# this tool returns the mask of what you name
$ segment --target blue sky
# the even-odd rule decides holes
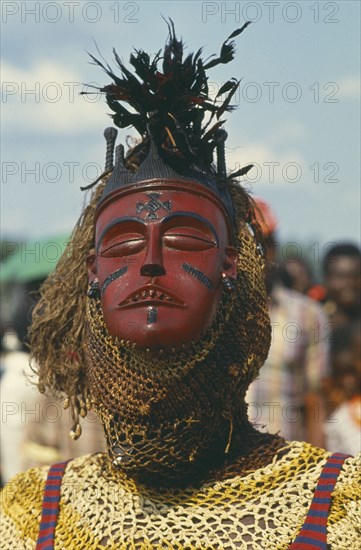
[[[2,146],[2,237],[10,239],[23,238],[40,238],[70,232],[81,210],[85,197],[79,188],[97,176],[103,167],[105,152],[103,130],[111,122],[104,99],[95,96],[94,103],[79,94],[85,83],[109,84],[107,76],[89,63],[86,50],[96,54],[95,41],[107,61],[112,61],[113,45],[124,60],[128,61],[132,46],[154,53],[164,46],[168,30],[160,14],[174,19],[178,36],[182,37],[191,52],[203,45],[205,55],[217,53],[223,40],[247,18],[255,21],[237,40],[236,61],[211,71],[210,81],[215,87],[231,76],[242,78],[236,111],[227,116],[228,145],[228,168],[253,162],[256,166],[245,185],[256,195],[264,198],[270,203],[279,221],[279,233],[282,241],[316,242],[321,254],[328,243],[345,239],[357,242],[360,237],[359,196],[360,166],[359,161],[360,139],[360,5],[359,1],[319,2],[255,1],[246,2],[152,1],[118,2],[114,1],[2,2]],[[137,136],[136,131],[126,130],[120,136]]]

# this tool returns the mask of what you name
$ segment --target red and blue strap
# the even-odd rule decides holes
[[[289,548],[289,550],[327,550],[327,520],[331,504],[331,495],[334,489],[339,474],[344,462],[351,455],[347,455],[340,453],[333,453],[328,459],[321,472],[309,510],[304,523],[299,534]],[[59,512],[59,508],[61,484],[66,466],[69,461],[58,463],[53,465],[49,470],[44,493],[41,523],[37,543],[36,550],[54,550],[54,538],[56,525]]]
[[[62,479],[68,461],[52,465],[49,470],[44,491],[42,511],[41,522],[39,533],[37,541],[36,550],[54,550],[54,538],[56,525],[59,512],[59,505]]]
[[[298,535],[288,550],[327,550],[327,521],[331,504],[331,495],[334,489],[339,474],[344,462],[350,455],[339,453],[334,453],[328,459],[322,469],[310,507],[304,523]]]

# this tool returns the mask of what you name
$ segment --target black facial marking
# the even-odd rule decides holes
[[[140,213],[146,211],[148,213],[145,219],[158,219],[156,212],[160,209],[164,209],[169,212],[172,207],[171,201],[165,201],[163,204],[159,199],[162,193],[150,193],[146,195],[151,198],[145,204],[137,201],[136,208],[136,213]]]
[[[153,324],[157,322],[157,308],[155,307],[149,307],[147,311],[147,323],[149,324]]]
[[[125,266],[114,272],[106,278],[101,287],[101,294],[103,294],[105,290],[111,282],[118,278],[122,276],[127,272],[128,268],[129,267]]]
[[[210,280],[203,272],[192,266],[186,263],[183,263],[182,268],[183,270],[196,278],[210,290],[214,289],[213,288],[212,282]]]

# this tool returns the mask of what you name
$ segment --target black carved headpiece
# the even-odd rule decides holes
[[[222,127],[224,121],[220,119],[224,113],[234,109],[230,102],[239,85],[239,81],[233,78],[224,83],[213,100],[209,96],[207,70],[221,63],[227,63],[234,59],[235,44],[231,39],[237,36],[248,26],[249,21],[231,34],[222,45],[219,56],[212,56],[205,62],[201,57],[202,49],[183,58],[183,43],[176,38],[173,22],[168,23],[169,37],[162,55],[160,50],[152,59],[145,51],[137,50],[130,55],[130,62],[136,74],[129,71],[114,50],[115,60],[122,73],[120,78],[115,75],[108,64],[104,64],[90,54],[95,64],[101,66],[113,82],[109,85],[97,89],[105,94],[108,105],[114,113],[112,117],[115,125],[121,128],[134,127],[141,135],[142,141],[124,157],[124,148],[120,144],[116,149],[116,160],[113,168],[113,151],[117,132],[115,128],[108,128],[105,132],[107,143],[106,171],[112,171],[103,190],[100,203],[111,193],[123,186],[153,179],[194,181],[203,185],[217,194],[223,202],[232,222],[233,218],[232,202],[227,187],[227,181],[244,174],[250,169],[251,164],[227,176],[224,150],[227,133]],[[214,150],[217,154],[217,163],[213,162]],[[162,59],[162,73],[157,67]],[[130,106],[131,110],[124,108],[124,102]]]

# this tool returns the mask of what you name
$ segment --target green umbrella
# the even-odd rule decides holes
[[[0,280],[1,283],[19,282],[28,282],[46,278],[55,268],[66,247],[70,237],[66,236],[58,237],[24,243],[19,244],[19,248],[15,253],[10,255],[1,267]]]

